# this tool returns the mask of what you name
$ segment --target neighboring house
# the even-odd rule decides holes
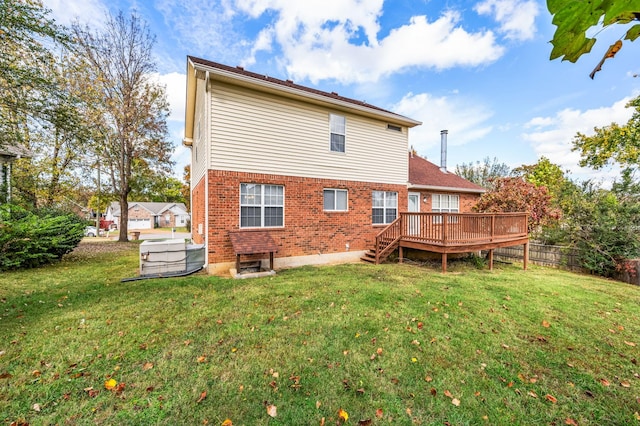
[[[409,165],[407,159],[409,129],[422,123],[360,101],[298,85],[290,80],[286,81],[193,57],[188,57],[185,132],[184,145],[192,149],[191,179],[192,235],[195,243],[204,243],[207,251],[206,262],[210,273],[226,273],[234,264],[239,254],[256,253],[254,258],[265,259],[263,252],[276,250],[275,268],[307,264],[357,261],[375,240],[375,235],[408,208]]]
[[[158,227],[180,227],[187,226],[190,216],[184,203],[146,202],[129,202],[128,207],[128,229],[152,229]],[[112,221],[120,228],[120,202],[112,202],[106,211],[105,220]]]
[[[17,146],[8,146],[0,145],[0,203],[10,202],[11,198],[11,179],[13,163],[16,160],[22,158],[30,158],[31,154],[27,149]]]
[[[409,152],[409,165],[408,212],[439,212],[468,213],[477,202],[480,196],[485,193],[486,189],[446,170],[446,131],[442,131],[442,153],[440,166],[433,163],[419,156],[414,152]]]

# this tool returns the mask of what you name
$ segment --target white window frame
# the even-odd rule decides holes
[[[341,115],[331,113],[329,116],[329,124],[330,130],[329,147],[331,152],[342,153],[346,153],[346,117]],[[334,142],[333,144],[334,135],[338,136],[342,136],[342,149],[334,149]]]
[[[285,208],[284,203],[285,193],[283,185],[248,183],[240,183],[240,205],[239,218],[240,228],[283,228],[285,224]],[[255,208],[259,208],[260,216],[260,224],[243,225],[243,208]],[[272,224],[266,225],[268,219],[267,215],[268,209],[281,209],[281,224],[274,225]],[[280,189],[281,194],[274,194],[268,193],[273,189],[277,190]],[[247,191],[250,188],[259,188],[259,193]]]
[[[372,225],[386,225],[392,223],[398,216],[398,193],[393,191],[372,191]],[[382,209],[382,222],[376,222],[375,219],[374,211]],[[390,213],[393,209],[394,213],[393,218],[391,218]]]
[[[455,194],[432,194],[432,212],[439,213],[459,213],[460,209],[460,204],[459,195]],[[434,217],[434,223],[442,223],[441,217]],[[455,223],[457,220],[457,218],[450,218],[449,223]]]
[[[330,212],[334,211],[335,212],[344,212],[348,211],[348,190],[344,189],[325,188],[323,191],[323,210]],[[332,208],[327,208],[326,203],[326,198],[328,193],[333,193],[333,204]],[[340,208],[338,200],[338,194],[344,194],[344,208]]]

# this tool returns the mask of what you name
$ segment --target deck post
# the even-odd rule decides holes
[[[269,267],[272,272],[274,269],[274,254],[273,252],[269,252]]]
[[[442,273],[446,273],[447,271],[447,253],[445,252],[446,253],[442,253]]]
[[[529,243],[528,241],[524,244],[523,253],[523,269],[527,271],[527,267],[529,255]]]
[[[489,270],[492,271],[493,269],[493,259],[494,249],[489,249],[488,258],[489,256]]]
[[[399,245],[398,250],[399,248],[399,263],[403,263],[403,249],[402,245]]]
[[[240,254],[237,254],[236,257],[236,269],[237,273],[240,273]]]

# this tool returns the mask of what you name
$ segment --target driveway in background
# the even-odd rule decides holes
[[[171,229],[152,229],[150,230],[129,230],[129,240],[133,239],[132,238],[132,232],[140,232],[139,239],[141,240],[172,239],[170,238],[179,239],[191,239],[191,232],[174,232],[172,233]],[[109,238],[117,240],[119,235],[117,230],[109,232]]]

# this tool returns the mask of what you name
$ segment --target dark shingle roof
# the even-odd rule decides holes
[[[321,96],[331,100],[344,102],[350,104],[378,111],[382,113],[394,115],[404,120],[414,121],[416,126],[421,123],[412,119],[365,102],[342,96],[335,92],[327,92],[301,85],[295,83],[291,80],[283,80],[266,75],[248,71],[239,66],[234,67],[192,56],[188,56],[188,60],[196,64],[211,68],[222,70],[231,73],[261,81],[272,83],[285,87],[296,89],[309,94]]]
[[[459,176],[454,173],[442,171],[439,166],[415,154],[409,153],[409,186],[426,187],[434,189],[451,190],[458,192],[468,192],[479,193],[486,192],[486,189]]]

